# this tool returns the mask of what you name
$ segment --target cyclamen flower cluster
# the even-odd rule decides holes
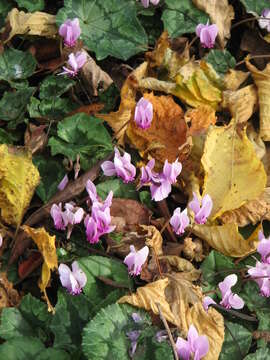
[[[261,262],[257,261],[255,267],[251,267],[248,269],[248,273],[251,277],[259,286],[261,295],[266,297],[270,297],[270,237],[266,238],[265,237],[262,231],[260,231],[259,236],[259,243],[257,248],[257,252],[261,255]]]
[[[242,309],[244,306],[244,302],[242,298],[232,292],[231,289],[237,282],[237,276],[236,274],[232,274],[230,275],[229,275],[221,282],[218,285],[221,292],[222,298],[221,302],[220,300],[220,305],[227,309],[233,308],[234,309]],[[209,305],[213,304],[217,304],[216,303],[211,297],[207,296],[203,299],[203,305],[205,310],[207,311],[209,306]]]
[[[130,275],[136,276],[140,274],[142,269],[143,264],[146,262],[149,253],[149,249],[148,246],[144,246],[143,248],[138,251],[136,251],[134,246],[132,244],[130,247],[130,253],[126,256],[124,260],[124,264],[128,266],[128,270]]]
[[[112,203],[113,192],[110,191],[105,201],[101,202],[98,197],[95,185],[89,179],[86,185],[86,189],[89,195],[90,199],[92,203],[91,216],[89,215],[85,216],[84,224],[86,228],[86,234],[88,241],[92,244],[97,243],[102,235],[107,234],[113,231],[116,227],[110,225],[111,221],[110,211],[110,207]]]
[[[200,201],[195,193],[193,193],[193,200],[188,204],[189,208],[193,211],[195,223],[199,224],[201,225],[205,223],[212,210],[213,204],[211,197],[207,194],[203,196]],[[182,235],[185,231],[186,227],[188,227],[190,223],[190,220],[187,212],[187,208],[182,211],[179,207],[174,210],[173,215],[170,220],[170,223],[174,231],[178,235]]]
[[[199,360],[201,359],[208,353],[209,349],[209,342],[207,336],[204,335],[200,336],[199,335],[194,325],[192,324],[189,329],[188,333],[187,340],[184,339],[180,337],[177,338],[176,347],[177,352],[180,359],[185,360],[191,360],[189,359]]]

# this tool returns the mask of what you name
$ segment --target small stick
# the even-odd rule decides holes
[[[179,358],[177,352],[176,346],[173,339],[170,329],[166,320],[163,314],[159,303],[156,302],[156,303],[159,313],[160,318],[163,323],[164,326],[166,330],[172,347],[174,355],[175,360],[179,360]]]

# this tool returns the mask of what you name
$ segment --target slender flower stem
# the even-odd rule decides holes
[[[156,305],[158,309],[160,318],[163,323],[164,326],[166,330],[172,347],[174,355],[175,360],[179,360],[175,343],[173,339],[172,334],[169,327],[165,317],[164,316],[162,312],[160,304],[157,302],[156,301]]]

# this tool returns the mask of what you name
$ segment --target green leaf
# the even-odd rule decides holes
[[[17,308],[4,308],[2,311],[1,317],[0,332],[0,337],[6,340],[18,337],[19,336],[35,336],[35,332],[31,327],[27,321],[25,320],[20,312]]]
[[[39,185],[36,189],[36,193],[45,204],[58,190],[57,187],[63,178],[65,174],[65,170],[61,163],[57,160],[52,158],[47,158],[41,155],[33,157],[33,162],[38,168],[41,178]]]
[[[262,11],[267,8],[269,8],[269,0],[240,0],[243,5],[244,5],[246,10],[248,13],[252,13],[254,15],[261,15]]]
[[[234,272],[235,272],[235,266],[232,259],[214,250],[212,250],[200,267],[203,273],[204,284],[206,281],[207,285],[203,287],[204,291],[215,290],[219,282],[223,280],[226,276]]]
[[[4,27],[5,19],[8,13],[15,5],[15,3],[11,0],[0,0],[0,28]]]
[[[119,179],[111,179],[100,183],[96,186],[98,194],[104,201],[108,194],[112,189],[115,198],[126,198],[131,199],[138,200],[138,194],[137,192],[134,184],[127,184],[123,183],[123,181]]]
[[[120,94],[119,90],[114,83],[110,85],[108,89],[99,93],[99,101],[105,105],[103,109],[102,108],[102,113],[109,113],[109,112],[114,110],[117,104]]]
[[[147,37],[143,28],[136,16],[136,9],[135,2],[131,0],[112,0],[108,1],[100,0],[65,0],[65,6],[58,12],[57,17],[58,26],[68,18],[79,18],[82,33],[81,38],[88,49],[96,53],[97,60],[101,60],[110,55],[120,59],[126,60],[132,56],[147,49]]]
[[[16,0],[18,4],[19,7],[27,9],[30,12],[40,11],[44,10],[44,5],[45,7],[44,0]]]
[[[5,92],[0,102],[0,119],[8,122],[8,128],[13,129],[20,123],[24,121],[24,116],[26,111],[27,105],[35,89],[34,87],[24,88],[26,89],[17,90],[14,92]]]
[[[40,100],[34,97],[31,97],[30,103],[28,106],[28,110],[31,118],[46,118],[54,120],[62,118],[76,108],[76,106],[70,99],[57,97],[44,99]]]
[[[52,155],[61,154],[73,160],[74,161],[79,153],[80,156],[81,166],[83,170],[86,170],[94,164],[98,160],[103,158],[109,154],[113,149],[110,136],[103,124],[102,121],[94,117],[89,116],[85,114],[79,113],[65,119],[59,123],[58,122],[57,131],[58,137],[51,137],[49,141],[49,145],[51,148]]]
[[[40,91],[39,95],[40,99],[44,99],[58,97],[65,93],[66,92],[72,87],[75,85],[75,81],[69,78],[64,76],[60,76],[50,75],[45,78],[42,82],[40,86]]]
[[[52,348],[47,348],[38,355],[35,359],[36,360],[71,360],[71,358],[65,351],[59,350]]]
[[[236,323],[226,322],[225,340],[224,341],[219,359],[222,360],[237,360],[241,358],[248,353],[251,344],[252,338],[252,333],[243,326]],[[228,327],[229,329],[231,331],[228,331]]]
[[[5,130],[0,128],[0,143],[3,144],[12,144],[18,140],[18,136],[15,135],[10,132],[5,131]]]
[[[82,349],[87,359],[104,360],[126,360],[129,358],[128,351],[130,344],[126,335],[125,330],[126,327],[133,322],[131,316],[134,311],[134,308],[124,305],[113,304],[101,310],[86,326],[83,331]]]
[[[270,358],[270,349],[260,349],[255,352],[257,353],[247,355],[244,359],[245,360],[269,360]]]
[[[41,354],[45,349],[44,345],[39,339],[31,337],[26,336],[22,336],[17,338],[11,339],[0,346],[0,359],[11,360],[24,360],[37,359],[37,356]]]
[[[13,48],[9,48],[3,52],[0,56],[0,79],[5,80],[9,82],[13,82],[27,79],[29,77],[34,73],[37,63],[35,59],[30,52],[26,52],[18,50]]]
[[[216,71],[217,72],[222,75],[225,75],[230,68],[234,68],[236,64],[236,61],[229,51],[225,50],[220,50],[212,49],[205,58],[207,62],[211,64]]]
[[[162,15],[162,19],[164,24],[164,28],[168,31],[170,36],[174,38],[186,33],[191,33],[195,32],[196,26],[200,23],[206,24],[208,20],[208,15],[203,12],[195,7],[191,0],[165,0],[166,7]]]

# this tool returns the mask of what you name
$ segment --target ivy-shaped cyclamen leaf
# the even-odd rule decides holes
[[[269,0],[240,0],[243,5],[248,13],[252,13],[254,15],[261,15],[262,11],[267,8],[269,8],[270,6]]]
[[[225,50],[212,49],[205,58],[207,62],[211,64],[218,74],[225,75],[227,71],[231,68],[235,68],[236,62],[235,58],[231,55],[229,51]]]
[[[113,56],[120,59],[126,60],[132,56],[147,49],[147,37],[145,32],[136,15],[136,8],[134,0],[112,0],[108,1],[100,0],[65,0],[64,7],[57,13],[57,20],[58,26],[68,18],[79,18],[81,30],[81,38],[90,51],[94,51],[98,60],[102,60],[108,56]]]
[[[30,12],[41,11],[43,10],[45,5],[44,0],[16,0],[18,4],[19,7],[24,8]]]

